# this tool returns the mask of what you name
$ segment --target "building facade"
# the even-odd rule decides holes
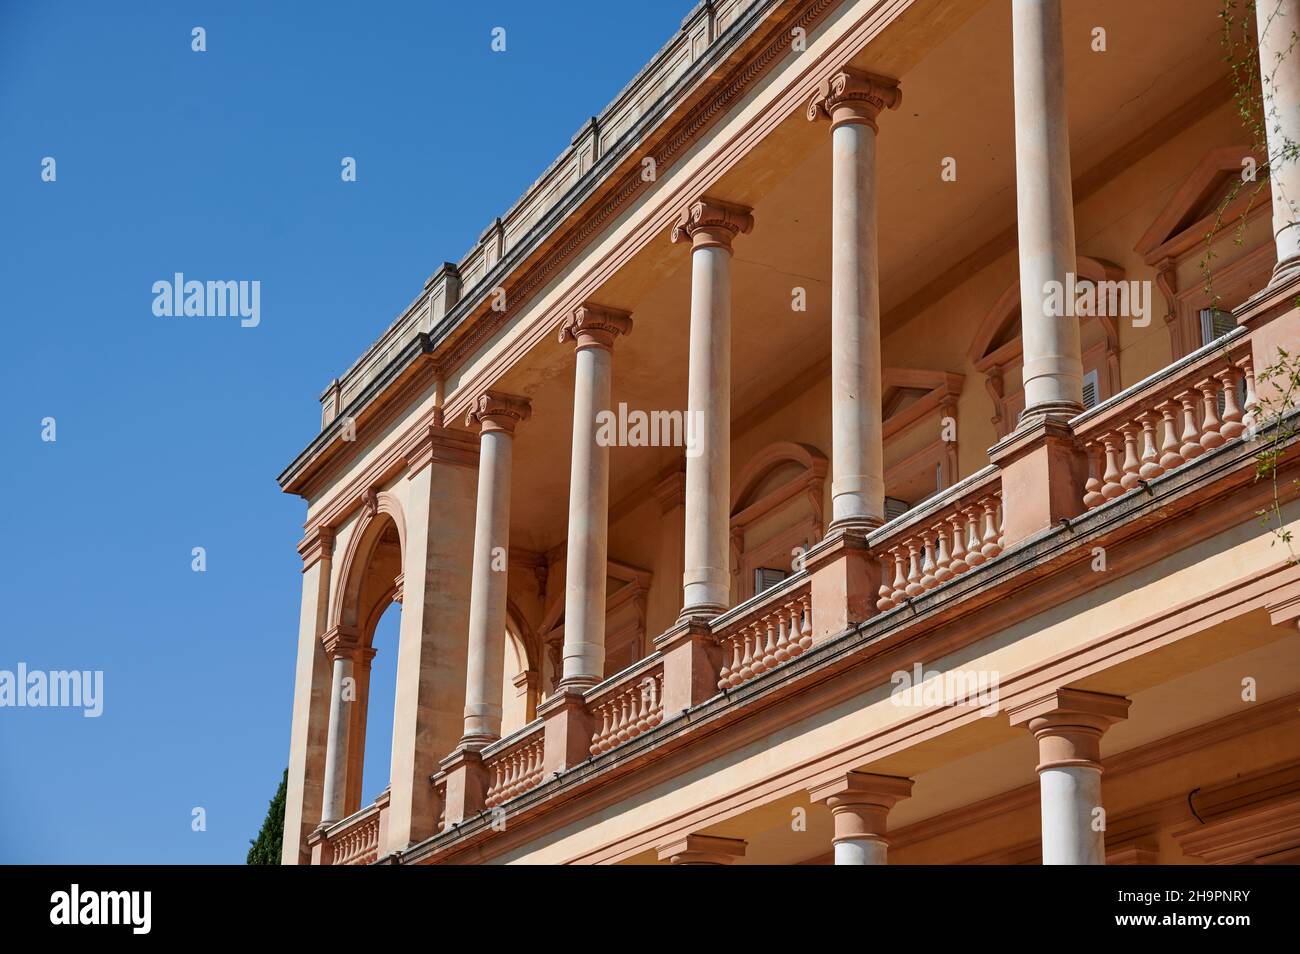
[[[1300,525],[1293,443],[1300,298],[1300,58],[1289,49],[1300,0],[1263,0],[1222,20],[1223,0],[703,0],[664,48],[458,263],[442,264],[388,330],[322,396],[321,432],[279,478],[307,507],[284,850],[285,863],[1235,863],[1300,861],[1300,573],[1289,532]],[[389,788],[372,804],[360,798],[373,632],[391,602],[401,602]]]

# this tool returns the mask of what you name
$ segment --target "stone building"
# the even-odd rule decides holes
[[[322,396],[321,430],[279,478],[307,507],[284,857],[287,863],[921,863],[1219,863],[1300,860],[1300,574],[1285,532],[1300,526],[1281,348],[1300,353],[1300,169],[1286,146],[1300,142],[1300,55],[1288,55],[1300,0],[1269,0],[1228,39],[1260,43],[1262,68],[1229,70],[1216,0],[703,0],[661,51],[458,263],[442,263],[395,322]],[[401,603],[389,788],[362,805],[361,777],[374,627],[393,600]],[[1267,448],[1283,449],[1275,480],[1255,478]]]

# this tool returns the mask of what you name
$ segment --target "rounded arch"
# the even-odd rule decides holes
[[[331,627],[353,628],[367,643],[380,615],[397,594],[397,581],[405,564],[405,518],[401,501],[393,494],[385,491],[366,495],[362,514],[345,550],[338,577],[338,598],[334,601],[330,618]],[[376,582],[371,570],[378,557],[391,568],[395,563],[395,569],[390,578]],[[385,553],[395,543],[396,555]]]
[[[820,489],[828,468],[827,458],[817,448],[801,443],[779,441],[768,445],[750,459],[734,480],[729,512],[734,517],[760,501],[752,498],[755,490],[772,472],[783,465],[793,463],[803,471],[762,496],[763,498],[779,496],[782,501],[800,491],[812,489],[814,482],[818,491],[816,507],[820,513]]]

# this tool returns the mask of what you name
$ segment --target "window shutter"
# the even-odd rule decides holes
[[[1085,373],[1083,380],[1083,405],[1085,409],[1091,408],[1099,403],[1099,384],[1098,371],[1095,369]]]
[[[755,596],[783,581],[789,574],[780,568],[759,567],[754,570],[754,588]]]
[[[886,497],[884,501],[885,519],[887,522],[901,516],[909,510],[910,506],[906,501],[896,498],[890,497]]]
[[[1201,341],[1203,346],[1208,344],[1231,331],[1237,325],[1231,312],[1213,308],[1200,309],[1199,315],[1201,331]]]

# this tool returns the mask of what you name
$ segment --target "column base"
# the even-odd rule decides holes
[[[832,520],[827,529],[827,537],[848,533],[853,534],[865,535],[884,525],[885,521],[881,518],[867,516],[839,518]]]
[[[710,603],[708,604],[697,604],[683,608],[677,619],[677,626],[689,621],[707,622],[720,615],[729,608],[722,604]]]
[[[1076,403],[1071,400],[1045,400],[1024,409],[1021,413],[1021,422],[1015,426],[1015,430],[1020,430],[1026,428],[1033,428],[1041,421],[1066,421],[1083,413],[1083,404]]]

